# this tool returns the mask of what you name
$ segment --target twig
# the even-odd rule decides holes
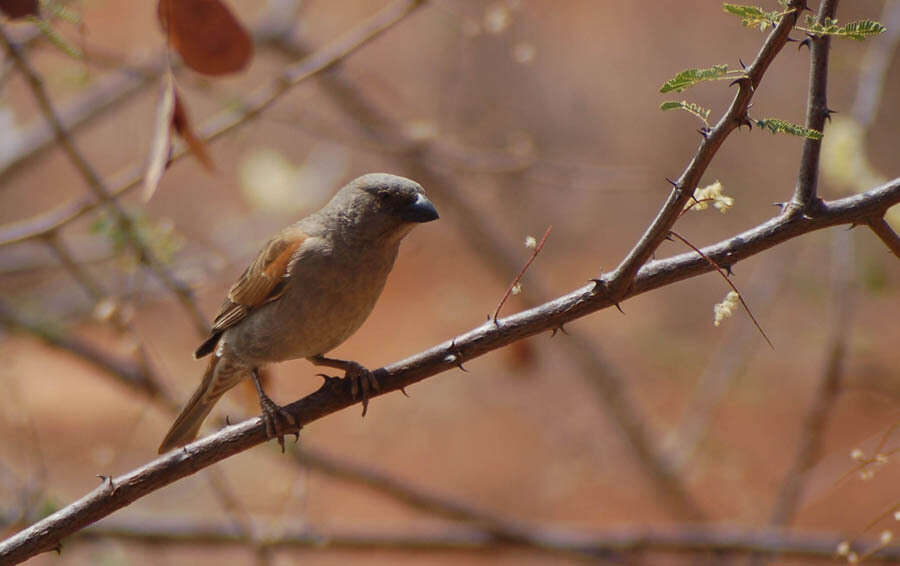
[[[900,259],[900,237],[887,222],[882,215],[879,217],[866,221],[869,227],[890,250],[896,256]]]
[[[773,344],[757,320],[744,299],[743,296],[724,270],[710,258],[704,255],[702,251],[676,232],[671,231],[670,234],[692,249],[711,264],[717,272],[726,282],[737,295],[741,303],[754,325],[771,348],[775,349]]]
[[[541,251],[552,229],[552,225],[547,227],[547,229],[544,235],[540,241],[535,247],[531,256],[524,266],[519,272],[509,286],[498,304],[492,317],[493,322],[496,324],[499,313],[501,309],[525,273]]]
[[[832,111],[827,107],[827,88],[829,55],[831,38],[827,34],[809,37],[811,54],[810,79],[807,107],[806,127],[820,132],[824,131],[825,123]],[[786,210],[787,213],[808,213],[817,206],[817,194],[821,140],[806,137],[803,144],[798,182],[793,197]],[[824,23],[826,19],[834,19],[839,0],[823,0],[819,8],[817,19],[818,23]]]
[[[235,425],[160,457],[144,466],[116,478],[111,478],[86,496],[0,543],[0,561],[19,561],[55,547],[61,539],[154,491],[266,440],[265,424],[257,417]],[[596,285],[589,284],[542,305],[504,318],[500,327],[488,322],[466,333],[423,352],[375,371],[382,389],[373,396],[389,393],[455,367],[457,353],[472,359],[526,337],[550,330],[564,323],[614,305],[614,299],[596,291]],[[718,263],[735,263],[794,237],[831,226],[846,224],[881,213],[888,207],[900,201],[900,178],[859,195],[824,203],[815,217],[781,215],[757,227],[703,249],[704,254]],[[640,270],[626,296],[630,297],[713,270],[708,262],[692,252],[662,260],[651,261]],[[349,386],[326,384],[317,391],[285,407],[302,426],[337,411],[356,404]]]
[[[174,276],[149,247],[141,240],[132,217],[116,202],[99,174],[88,161],[72,140],[60,119],[38,73],[30,64],[19,46],[12,43],[4,29],[0,26],[0,41],[20,72],[25,78],[44,116],[52,127],[59,145],[85,181],[97,200],[105,205],[128,236],[127,241],[138,257],[154,274],[179,300],[191,318],[200,334],[205,334],[208,330],[207,322],[194,301],[192,292],[188,286]]]

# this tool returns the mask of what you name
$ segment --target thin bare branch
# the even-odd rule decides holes
[[[552,226],[548,226],[547,230],[539,243],[537,243],[530,258],[516,276],[513,281],[509,286],[497,306],[493,315],[492,319],[495,323],[503,306],[516,287],[520,282],[525,273],[534,261],[543,248],[552,229]]]
[[[723,269],[710,258],[704,255],[702,251],[676,232],[672,231],[669,233],[674,236],[683,243],[692,249],[711,264],[717,272],[737,295],[740,302],[748,316],[754,325],[770,347],[774,350],[773,344],[759,323],[740,292],[736,286]]]
[[[872,219],[867,222],[868,226],[897,257],[900,258],[900,237],[882,216]]]
[[[809,89],[807,107],[806,128],[824,132],[825,123],[831,112],[827,105],[827,88],[829,55],[831,38],[827,34],[809,37],[811,56]],[[798,181],[792,200],[787,208],[789,213],[806,213],[808,209],[817,205],[818,201],[817,195],[821,141],[807,137],[804,141]],[[817,19],[818,23],[824,23],[826,19],[834,19],[839,0],[823,0],[819,8]]]
[[[142,467],[107,481],[86,496],[0,543],[0,560],[19,561],[55,547],[61,539],[150,493],[226,458],[266,441],[265,425],[257,416],[166,454]],[[456,368],[459,357],[472,359],[521,339],[556,328],[562,324],[614,305],[614,301],[591,283],[542,305],[498,320],[496,325],[488,321],[468,332],[406,359],[374,370],[382,389],[372,397],[395,391],[437,374]],[[734,263],[795,237],[832,226],[851,223],[882,213],[887,207],[900,202],[900,178],[861,194],[822,204],[815,217],[782,215],[752,229],[703,249],[703,253],[718,263]],[[630,297],[713,270],[709,262],[692,252],[666,259],[651,261],[641,269],[626,296]],[[301,426],[356,404],[349,383],[328,381],[317,391],[285,407]]]

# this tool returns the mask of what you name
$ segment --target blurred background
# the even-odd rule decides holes
[[[131,189],[118,200],[159,262],[153,270],[144,265],[54,138],[25,80],[7,55],[0,64],[0,389],[0,512],[7,535],[96,488],[98,474],[115,476],[150,461],[175,412],[200,380],[204,363],[192,360],[202,320],[212,318],[228,288],[270,234],[319,207],[345,182],[365,172],[385,170],[423,183],[441,213],[441,221],[419,227],[404,243],[386,290],[366,325],[332,354],[375,368],[432,346],[483,323],[531,252],[523,242],[553,226],[547,244],[502,312],[508,314],[573,290],[617,264],[646,228],[698,146],[700,121],[685,112],[660,112],[663,100],[690,100],[711,109],[714,123],[734,96],[726,81],[702,84],[684,93],[660,95],[659,86],[684,68],[752,62],[766,35],[744,27],[717,2],[571,2],[439,0],[425,3],[335,67],[301,82],[258,115],[210,143],[211,174],[192,155],[172,163],[149,203]],[[603,537],[648,529],[690,537],[708,526],[739,532],[784,524],[825,543],[892,534],[900,495],[894,451],[900,394],[900,265],[870,230],[839,227],[797,238],[734,266],[734,281],[774,344],[770,349],[743,311],[714,328],[713,307],[730,289],[713,273],[659,289],[568,325],[565,333],[530,338],[409,388],[374,400],[363,420],[358,406],[313,423],[285,456],[272,441],[151,494],[101,522],[94,534],[65,542],[62,554],[40,555],[28,564],[235,564],[346,563],[554,563],[580,560],[565,551],[501,542],[514,526],[536,535]],[[166,53],[154,3],[83,0],[66,5],[78,18],[54,18],[55,43],[26,22],[2,22],[5,33],[21,42],[79,149],[112,191],[125,187],[147,164]],[[898,176],[900,68],[894,54],[899,2],[857,0],[840,4],[839,20],[877,19],[890,31],[869,41],[833,40],[828,103],[835,111],[819,194],[833,199]],[[257,40],[252,64],[243,72],[212,80],[175,64],[177,86],[197,131],[208,133],[219,116],[239,113],[289,65],[356,29],[389,3],[364,1],[233,0],[226,2]],[[707,172],[706,184],[720,179],[735,208],[686,213],[675,229],[696,246],[714,243],[767,220],[792,196],[803,139],[744,128],[730,136]],[[778,56],[756,94],[750,115],[804,123],[810,52],[793,43]],[[315,390],[321,382],[307,361],[271,367],[268,393],[285,404]],[[260,413],[251,384],[220,401],[204,433]],[[672,556],[649,550],[629,556],[666,564],[692,563],[704,553]],[[159,272],[193,289],[196,309],[160,280]],[[227,539],[287,541],[266,550]],[[656,257],[686,252],[679,242],[666,242]],[[83,49],[83,59],[70,58],[63,47]]]

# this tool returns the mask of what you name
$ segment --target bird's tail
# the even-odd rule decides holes
[[[158,450],[160,454],[189,443],[196,437],[202,424],[215,404],[227,390],[234,386],[244,376],[243,368],[236,367],[220,357],[212,355],[201,383],[174,422]]]

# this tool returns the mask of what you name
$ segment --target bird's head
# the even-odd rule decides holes
[[[331,218],[338,221],[345,235],[370,241],[379,239],[399,241],[405,235],[417,224],[439,219],[438,212],[419,184],[409,179],[385,173],[373,173],[359,177],[352,181],[338,192],[323,210]]]

